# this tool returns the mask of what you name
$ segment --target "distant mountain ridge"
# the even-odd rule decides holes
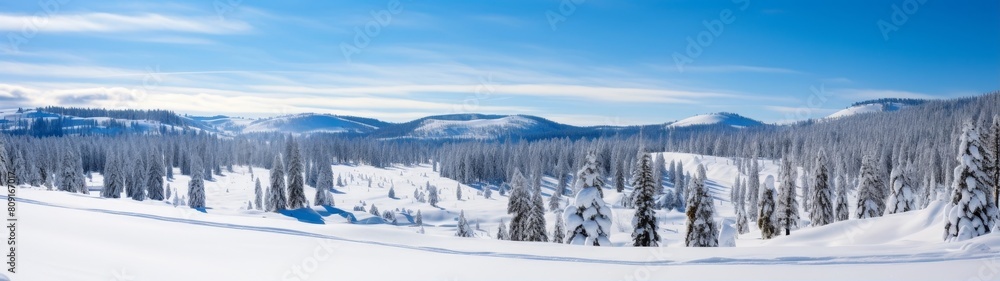
[[[854,103],[849,107],[831,114],[826,118],[838,118],[860,114],[864,114],[882,112],[894,112],[915,106],[919,106],[924,104],[929,100],[919,99],[887,98],[882,99],[868,100]]]

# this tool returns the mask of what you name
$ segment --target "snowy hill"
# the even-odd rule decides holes
[[[114,110],[48,107],[29,109],[7,109],[0,111],[0,132],[38,136],[82,135],[99,134],[111,135],[128,133],[147,134],[159,134],[187,130],[215,132],[212,128],[197,120],[175,114],[169,111],[157,110],[146,111],[136,110]]]
[[[443,139],[495,139],[508,136],[519,137],[547,134],[575,128],[571,126],[557,123],[540,117],[521,115],[494,115],[472,114],[457,114],[426,117],[409,122],[392,126],[374,133],[375,136],[383,138]]]
[[[881,99],[877,100],[873,100],[860,102],[853,104],[849,107],[831,114],[826,118],[837,118],[861,114],[884,112],[892,112],[923,104],[927,100],[907,99]]]
[[[428,165],[379,168],[362,165],[333,165],[334,173],[345,182],[334,195],[336,207],[312,207],[310,213],[320,217],[318,221],[306,221],[292,212],[274,213],[246,209],[256,179],[269,183],[269,170],[255,166],[252,173],[245,165],[205,183],[207,210],[199,211],[161,201],[99,198],[102,175],[96,174],[87,182],[92,194],[86,195],[25,187],[18,190],[18,208],[25,235],[18,236],[22,260],[16,280],[106,280],[114,276],[126,276],[133,280],[281,280],[292,275],[294,280],[360,279],[369,280],[511,280],[530,272],[533,279],[556,280],[655,280],[676,279],[691,280],[774,279],[807,280],[995,280],[995,275],[975,279],[984,271],[991,274],[1000,251],[1000,235],[989,235],[959,243],[941,242],[942,202],[933,202],[927,209],[863,220],[853,219],[820,227],[803,227],[790,235],[762,241],[756,229],[737,238],[736,247],[684,248],[684,213],[676,211],[656,210],[664,248],[631,248],[631,221],[634,210],[614,205],[611,240],[615,247],[594,247],[549,243],[498,241],[495,236],[501,219],[510,221],[506,209],[508,197],[494,192],[491,199],[477,193],[483,187],[465,185],[440,176]],[[703,163],[707,169],[708,187],[715,200],[717,221],[734,218],[732,203],[728,201],[729,187],[739,170],[732,159],[681,153],[662,153],[668,162],[677,161],[688,171]],[[441,187],[442,201],[437,207],[414,200],[411,194],[429,184]],[[455,237],[458,212],[463,212],[475,231],[475,238]],[[396,224],[363,211],[352,211],[355,206],[395,212]],[[189,178],[178,174],[169,184],[180,194],[186,194]],[[762,176],[775,175],[779,167],[772,160],[760,160]],[[549,198],[556,181],[548,176],[542,182],[543,196]],[[606,202],[615,202],[625,195],[610,188],[604,190]],[[149,248],[154,240],[155,250],[142,252],[143,259],[115,258]],[[391,263],[393,269],[372,273],[372,264]],[[422,213],[423,227],[415,226],[413,213]],[[551,232],[556,213],[544,213]],[[443,270],[458,265],[479,265],[466,270]],[[307,198],[313,198],[316,189],[306,186]],[[456,196],[456,186],[465,190],[460,201]],[[398,198],[388,198],[388,189],[393,188]],[[204,245],[211,245],[211,251],[204,251]]]
[[[230,132],[237,133],[249,133],[272,132],[303,134],[316,133],[369,133],[389,124],[372,119],[324,114],[305,113],[301,114],[276,117],[249,121],[245,119],[229,118],[203,119],[204,122],[218,126]]]
[[[764,125],[762,122],[752,119],[733,113],[719,112],[721,113],[716,113],[697,115],[674,122],[667,125],[668,128],[684,127],[710,125],[718,125],[720,124],[738,128],[758,126]]]

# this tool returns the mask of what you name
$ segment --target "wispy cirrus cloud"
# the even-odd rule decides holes
[[[151,31],[163,31],[208,34],[227,34],[248,32],[254,28],[246,22],[231,19],[225,21],[221,21],[214,17],[194,17],[148,13],[132,15],[108,13],[84,13],[61,15],[53,15],[39,19],[36,15],[28,14],[22,14],[0,13],[0,31],[8,31],[19,32],[27,26],[34,27],[41,33],[105,33]]]
[[[797,70],[784,68],[759,66],[741,65],[715,65],[713,66],[685,66],[684,70],[692,72],[711,73],[765,73],[788,74],[799,74],[803,73]]]

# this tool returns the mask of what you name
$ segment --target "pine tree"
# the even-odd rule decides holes
[[[565,188],[557,185],[557,187],[549,198],[548,206],[549,204],[549,210],[554,213],[558,213],[563,211],[561,204],[563,196],[562,194],[564,189]]]
[[[511,191],[508,203],[507,213],[512,215],[509,232],[512,241],[532,241],[531,226],[529,220],[533,207],[531,195],[525,179],[519,169],[515,169],[514,173],[510,181]]]
[[[501,221],[498,227],[497,238],[499,240],[511,240],[510,237],[505,221],[502,218]]]
[[[945,227],[944,240],[950,242],[962,241],[991,233],[992,228],[998,219],[998,210],[989,197],[989,187],[986,173],[981,170],[984,164],[980,134],[974,125],[970,122],[965,124],[960,138],[957,160],[959,164],[954,170],[954,178],[952,184],[952,194],[945,211]]]
[[[388,192],[388,197],[395,200],[396,196],[395,192],[394,187],[393,188],[392,186]]]
[[[892,214],[906,212],[916,209],[915,196],[913,189],[907,176],[902,164],[898,164],[893,169],[890,176],[890,181],[891,193],[888,199],[886,210],[886,214]]]
[[[149,167],[147,184],[147,193],[150,200],[161,201],[165,199],[164,192],[164,176],[165,169],[163,163],[163,158],[161,154],[154,151],[149,157]]]
[[[11,171],[9,167],[9,158],[7,155],[7,151],[5,146],[5,142],[3,138],[0,138],[0,184],[5,186],[9,184],[13,180],[9,175]]]
[[[85,180],[82,171],[82,161],[76,153],[71,147],[70,149],[65,149],[62,154],[62,159],[60,167],[59,190],[70,192],[76,192],[85,194],[89,193],[85,184]]]
[[[105,161],[103,176],[103,188],[101,192],[101,197],[106,198],[119,198],[124,188],[124,179],[120,165],[121,161],[117,154],[110,152],[105,155]]]
[[[569,235],[566,240],[567,244],[602,246],[612,246],[609,238],[611,231],[611,208],[603,201],[603,184],[600,167],[596,151],[591,151],[587,154],[586,162],[577,173],[577,180],[575,189],[578,190],[574,204],[570,204],[565,211],[567,227]]]
[[[458,223],[457,227],[456,236],[461,237],[474,237],[474,231],[470,227],[464,215],[464,210],[462,210],[458,219]]]
[[[746,193],[746,204],[748,204],[747,212],[748,220],[754,221],[758,221],[758,211],[760,191],[760,168],[756,156],[751,159],[752,163],[748,173],[749,178]]]
[[[492,190],[491,186],[487,185],[483,185],[482,189],[483,191],[483,195],[484,199],[491,199],[492,195]]]
[[[439,193],[437,188],[438,187],[429,185],[427,188],[428,198],[428,203],[432,206],[437,207],[437,205],[440,201]]]
[[[680,163],[678,163],[674,176],[674,193],[675,203],[673,204],[676,210],[682,212],[686,211],[686,207],[685,186],[687,180],[683,171],[683,165]]]
[[[774,237],[778,234],[778,227],[779,223],[777,219],[775,198],[774,177],[770,175],[764,180],[762,188],[758,209],[757,227],[761,230],[762,239],[770,239]]]
[[[859,185],[857,189],[857,204],[856,217],[861,219],[877,217],[881,217],[885,208],[885,202],[880,190],[884,188],[882,182],[878,177],[878,173],[875,169],[873,160],[870,156],[865,156],[861,167]]]
[[[564,243],[566,231],[563,217],[561,213],[557,213],[553,232],[551,242],[556,243]]]
[[[634,189],[635,199],[634,203],[636,210],[632,221],[634,228],[632,235],[633,242],[633,246],[640,247],[658,247],[661,239],[659,235],[656,215],[655,210],[656,206],[653,197],[656,192],[654,174],[650,154],[642,153],[638,158],[631,183]]]
[[[527,221],[528,223],[528,229],[530,229],[529,236],[529,240],[525,241],[544,242],[549,240],[546,228],[545,209],[541,193],[541,188],[539,184],[537,184],[533,187],[533,191],[531,199],[531,207]]]
[[[986,134],[985,153],[989,157],[984,160],[988,160],[986,164],[989,168],[987,177],[989,182],[992,183],[994,200],[995,206],[1000,206],[1000,115],[994,115],[990,132]]]
[[[266,212],[279,212],[287,209],[287,204],[285,192],[285,182],[283,162],[280,154],[276,155],[270,171],[270,186],[268,190],[268,196],[266,202]]]
[[[422,214],[420,210],[418,210],[415,219],[415,223],[417,226],[421,226],[423,225]]]
[[[843,221],[848,220],[850,216],[849,211],[847,192],[847,184],[843,182],[843,176],[837,176],[835,183],[835,187],[837,194],[836,198],[835,221]]]
[[[204,170],[200,161],[200,157],[192,156],[191,161],[192,173],[188,191],[188,206],[194,209],[204,209],[206,206],[205,192],[204,185],[204,181],[202,174]]]
[[[813,198],[810,214],[811,226],[821,226],[826,225],[835,221],[834,205],[832,201],[833,197],[829,183],[829,173],[827,168],[826,151],[821,149],[817,157],[816,164],[815,179],[814,181],[815,187],[811,189],[813,193],[811,197]]]
[[[374,216],[379,217],[380,215],[379,209],[377,208],[375,204],[373,204],[370,206],[369,213],[372,214]]]
[[[148,181],[148,174],[145,163],[141,157],[137,157],[135,161],[131,167],[132,169],[131,175],[133,184],[131,187],[132,191],[129,197],[134,200],[141,201],[145,200],[147,197],[146,193],[148,189],[147,185]]]
[[[618,165],[616,169],[615,174],[614,181],[615,179],[615,188],[618,193],[622,193],[624,190],[625,186],[625,182],[624,169],[623,165]]]
[[[718,247],[718,226],[715,221],[715,211],[713,199],[705,185],[704,173],[699,172],[689,188],[690,195],[688,199],[686,230],[685,245],[688,247]],[[699,164],[699,169],[703,169],[703,166]]]
[[[258,177],[255,181],[254,207],[255,210],[263,210],[263,192],[260,180]]]
[[[334,202],[333,197],[330,191],[334,188],[333,177],[333,172],[328,160],[321,160],[321,164],[317,164],[318,173],[317,171],[316,187],[317,191],[315,202],[316,205],[326,205],[333,206]]]
[[[456,196],[457,200],[461,201],[462,199],[462,189],[461,184],[458,184],[456,188]],[[392,197],[391,195],[390,197]]]
[[[292,210],[307,207],[308,203],[305,196],[304,189],[305,182],[304,177],[303,162],[298,145],[293,139],[290,143],[291,149],[291,153],[289,157],[289,163],[287,179],[288,183],[288,208]]]
[[[780,228],[784,230],[785,235],[790,235],[790,231],[798,228],[799,214],[798,203],[796,194],[795,177],[795,169],[787,158],[782,160],[781,173],[781,177],[780,190],[778,195],[777,208],[776,214],[779,221]]]

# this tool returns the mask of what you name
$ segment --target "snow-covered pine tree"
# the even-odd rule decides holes
[[[529,239],[525,241],[544,242],[549,241],[546,227],[547,224],[544,216],[545,214],[545,208],[541,193],[541,186],[537,184],[533,186],[533,192],[531,198],[531,207],[528,219],[528,226],[530,230]]]
[[[316,165],[318,170],[317,173],[316,187],[317,191],[316,199],[314,204],[319,205],[325,205],[334,206],[334,201],[333,196],[330,191],[334,188],[333,176],[333,172],[331,167],[329,161],[324,158]],[[322,194],[322,202],[319,201]]]
[[[148,167],[147,192],[149,199],[152,200],[161,201],[165,199],[164,192],[165,174],[164,176],[165,171],[162,154],[154,150],[149,156]]]
[[[396,196],[395,192],[394,187],[390,187],[390,190],[388,192],[388,197],[395,200]],[[460,191],[459,192],[460,194]]]
[[[169,201],[172,196],[175,196],[173,191],[171,188],[170,184],[167,184],[165,188],[165,198]]]
[[[558,213],[563,211],[561,204],[563,196],[562,194],[565,187],[561,187],[557,185],[556,190],[554,190],[552,194],[549,198],[548,206],[550,211],[555,212],[553,213]]]
[[[257,210],[263,210],[263,192],[260,180],[258,177],[255,181],[254,205],[254,209]]]
[[[456,196],[457,200],[461,201],[462,199],[462,189],[461,184],[457,184],[456,191]],[[390,197],[392,197],[391,195]]]
[[[683,167],[683,163],[677,163],[675,172],[673,177],[674,181],[674,193],[675,203],[673,204],[676,210],[680,212],[685,212],[686,210],[685,184],[686,184],[688,180],[685,175]]]
[[[105,162],[103,174],[103,188],[100,195],[104,198],[119,198],[124,188],[124,178],[122,175],[119,156],[115,153],[110,151],[105,156]]]
[[[206,206],[206,202],[204,184],[204,180],[202,176],[203,170],[200,157],[192,155],[191,160],[192,173],[188,191],[188,206],[194,209],[204,209]]]
[[[65,148],[62,153],[62,159],[59,171],[60,175],[58,179],[59,187],[60,191],[75,192],[87,194],[90,192],[86,188],[84,176],[82,173],[82,161],[73,148]]]
[[[959,141],[959,146],[957,160],[959,164],[954,170],[951,198],[945,210],[945,227],[944,240],[950,242],[962,241],[991,233],[992,228],[998,219],[998,210],[989,197],[989,186],[987,182],[988,175],[982,170],[984,163],[982,150],[981,137],[976,127],[970,121],[964,125]]]
[[[464,210],[462,210],[458,219],[457,230],[455,235],[459,237],[474,237],[474,232],[469,225],[464,215]]]
[[[377,208],[375,204],[373,204],[370,206],[369,213],[372,214],[372,215],[377,217],[381,216],[381,215],[378,208]]]
[[[21,150],[15,147],[11,156],[11,169],[15,174],[15,184],[18,185],[26,184],[28,181],[26,180],[30,177],[27,162],[25,161],[25,157]]]
[[[993,201],[998,208],[1000,208],[1000,115],[994,115],[992,121],[992,125],[987,134],[985,146],[986,155],[988,155],[986,166],[990,167],[988,176],[987,174],[988,180],[993,186]]]
[[[420,210],[418,210],[414,220],[414,222],[417,226],[421,226],[423,225],[422,214]]]
[[[574,202],[568,206],[565,212],[568,234],[566,244],[602,246],[612,246],[609,238],[611,231],[611,208],[603,201],[603,182],[601,174],[600,164],[596,151],[591,150],[586,157],[586,161],[578,172],[575,189],[578,190]]]
[[[741,181],[740,176],[738,173],[734,181],[730,191],[730,202],[735,206],[738,202],[742,200],[739,196],[740,185]]]
[[[7,154],[6,145],[4,139],[0,137],[0,184],[5,186],[8,184],[10,168],[9,167],[9,158]]]
[[[614,178],[615,182],[615,188],[618,193],[622,193],[624,191],[625,185],[624,165],[619,164],[616,169]]]
[[[848,220],[850,216],[849,209],[847,193],[847,185],[843,179],[843,175],[836,177],[836,178],[834,187],[836,191],[835,221],[843,221]]]
[[[915,193],[905,170],[904,166],[901,162],[893,167],[890,177],[890,182],[891,192],[886,205],[886,214],[892,214],[906,212],[916,209],[915,197]]]
[[[428,184],[427,191],[428,197],[427,195],[428,203],[432,206],[437,207],[437,205],[440,201],[440,198],[437,186],[429,185]]]
[[[779,222],[777,221],[775,195],[775,191],[774,184],[775,180],[773,176],[769,175],[764,180],[759,200],[757,226],[761,231],[762,239],[770,239],[777,235]]]
[[[740,234],[744,234],[749,233],[750,229],[746,211],[746,204],[740,203],[735,206],[736,224],[737,232]]]
[[[297,142],[290,138],[291,140],[291,148],[287,178],[288,184],[288,208],[292,210],[307,207],[308,203],[305,196],[304,188],[305,182],[304,177],[303,162]]]
[[[713,199],[705,184],[705,179],[700,176],[704,174],[699,172],[689,188],[690,195],[688,200],[686,228],[685,246],[690,247],[718,247],[718,240],[719,228],[715,221],[715,211]],[[703,169],[703,165],[699,164],[699,169]]]
[[[755,155],[751,160],[752,162],[748,174],[748,184],[746,192],[747,215],[750,221],[758,221],[758,212],[760,189],[760,169],[757,158]]]
[[[866,155],[862,163],[860,173],[859,185],[857,189],[857,203],[856,218],[863,219],[877,217],[881,217],[885,208],[885,200],[879,195],[883,192],[879,191],[884,188],[883,183],[878,176],[874,161],[870,156]]]
[[[784,230],[785,235],[790,235],[790,231],[798,228],[798,222],[800,218],[799,213],[799,206],[796,194],[795,177],[796,179],[795,169],[788,158],[783,158],[781,168],[781,177],[780,190],[778,194],[777,207],[776,212],[779,223],[780,229]]]
[[[500,240],[511,240],[510,237],[505,221],[502,218],[501,221],[498,227],[497,239]]]
[[[826,225],[835,221],[835,217],[833,197],[829,183],[829,172],[827,168],[826,152],[821,148],[817,156],[814,175],[815,177],[813,184],[816,185],[812,189],[812,205],[810,213],[811,226],[821,226]]]
[[[659,195],[663,194],[663,178],[666,171],[665,164],[665,158],[663,154],[659,154],[654,160],[653,166],[654,178],[655,182],[654,186],[655,190],[655,195]]]
[[[650,154],[646,153],[642,153],[638,157],[631,183],[634,189],[635,199],[634,205],[636,209],[632,222],[634,227],[632,235],[633,242],[633,246],[640,247],[658,247],[661,240],[658,231],[657,217],[655,213],[656,205],[653,197],[656,192],[656,182]]]
[[[813,196],[811,177],[810,179],[809,171],[803,169],[803,172],[799,176],[798,184],[797,185],[801,187],[802,196],[801,205],[801,210],[808,212],[812,212],[811,208],[812,204]]]
[[[492,190],[491,186],[487,185],[483,185],[482,190],[483,188],[483,195],[484,199],[491,199],[492,197]]]
[[[509,232],[512,241],[532,241],[531,232],[531,227],[529,220],[532,210],[532,196],[527,185],[526,180],[518,168],[514,172],[510,181],[511,190],[508,204],[507,213],[512,215]]]
[[[556,243],[564,243],[565,239],[566,232],[565,225],[563,217],[561,213],[557,213],[553,232],[551,242]]]
[[[148,171],[146,168],[146,161],[141,157],[136,157],[136,158],[130,167],[132,169],[130,174],[133,179],[133,185],[130,187],[132,190],[129,197],[134,200],[141,201],[145,200],[147,197],[146,193],[148,189],[146,185],[149,179]]]
[[[283,162],[280,154],[276,155],[270,171],[270,185],[267,193],[266,208],[267,206],[266,212],[279,212],[287,209],[287,201],[285,193],[285,182]]]

